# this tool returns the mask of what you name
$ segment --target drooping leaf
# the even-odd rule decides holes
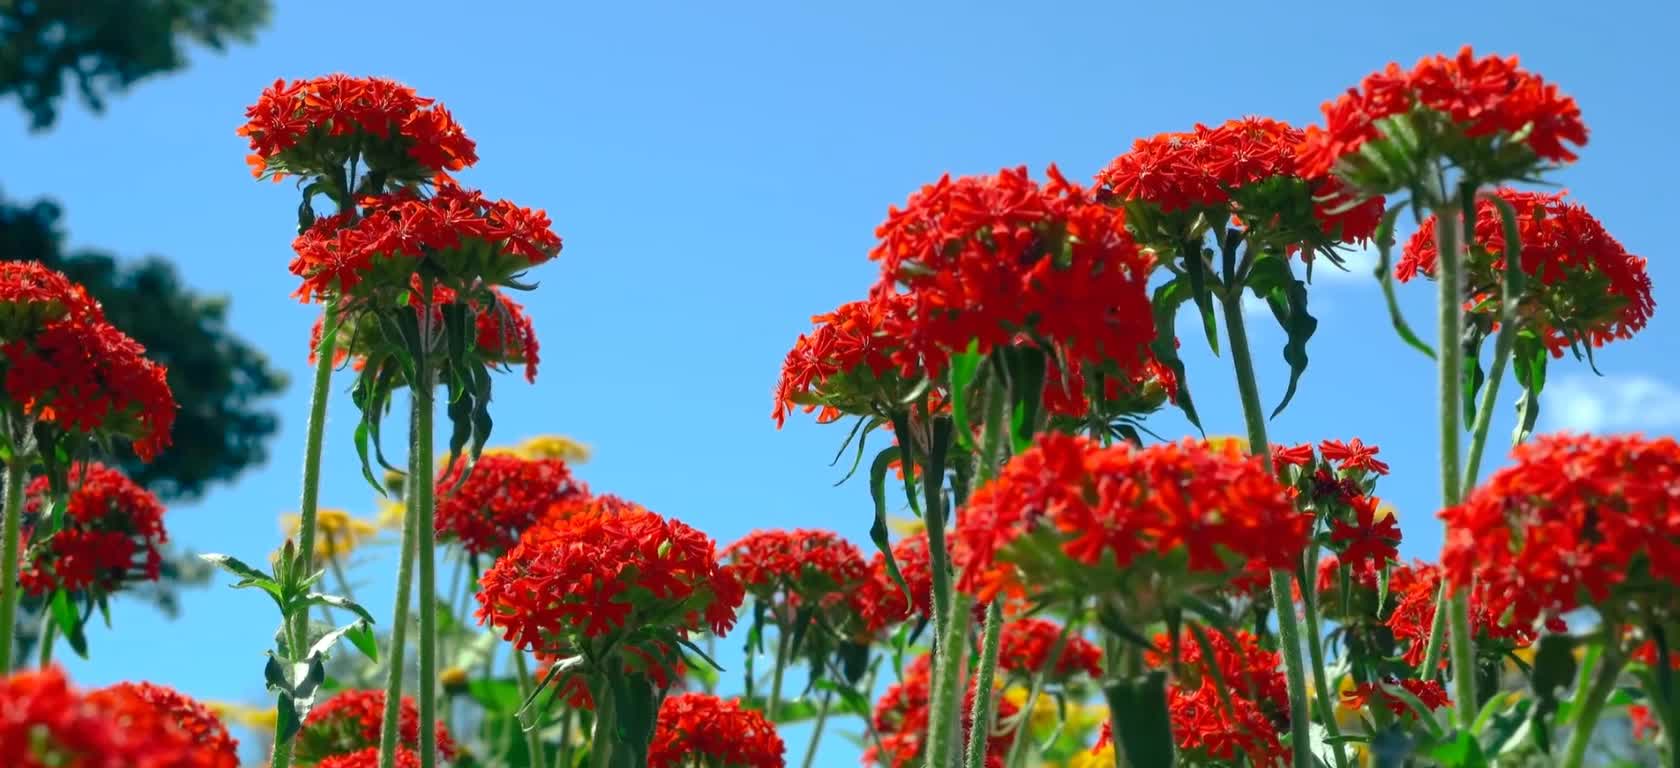
[[[1166,703],[1166,676],[1164,671],[1156,670],[1138,677],[1113,681],[1105,685],[1104,690],[1112,711],[1125,713],[1123,717],[1114,718],[1120,730],[1115,739],[1123,749],[1130,765],[1136,768],[1170,768],[1174,763],[1174,745]]]
[[[1421,352],[1432,360],[1436,357],[1433,349],[1419,338],[1406,321],[1397,300],[1392,269],[1392,250],[1395,243],[1394,228],[1397,217],[1407,204],[1399,202],[1384,213],[1374,237],[1379,251],[1379,260],[1373,273],[1380,283],[1393,327],[1405,343]]]
[[[983,358],[978,351],[978,340],[972,340],[963,352],[952,356],[950,362],[950,389],[949,393],[952,416],[955,426],[955,435],[958,445],[965,450],[972,450],[971,423],[969,415],[969,393]]]
[[[886,518],[885,481],[891,463],[900,457],[900,449],[896,446],[891,446],[878,453],[872,464],[870,472],[870,489],[874,504],[874,518],[870,531],[870,538],[884,558],[887,572],[903,592],[907,600],[913,600],[908,586],[900,571],[893,555]]]
[[[1187,241],[1181,248],[1185,275],[1188,281],[1189,295],[1198,310],[1210,351],[1217,357],[1220,353],[1216,321],[1211,294],[1207,284],[1206,266],[1200,244],[1194,241]]]
[[[1203,431],[1192,399],[1184,365],[1178,354],[1178,345],[1175,328],[1177,310],[1190,296],[1189,287],[1184,278],[1177,278],[1158,287],[1152,299],[1153,311],[1157,334],[1149,349],[1158,361],[1172,371],[1177,385],[1175,403],[1198,432]]]
[[[54,592],[49,609],[54,622],[73,650],[82,659],[88,659],[88,647],[84,629],[84,622],[71,602],[69,593],[62,589]]]
[[[1521,444],[1531,436],[1538,419],[1541,393],[1544,387],[1549,354],[1544,344],[1534,331],[1526,329],[1517,333],[1512,352],[1512,368],[1519,385],[1523,387],[1523,394],[1518,403],[1519,418],[1513,437],[1513,444]]]

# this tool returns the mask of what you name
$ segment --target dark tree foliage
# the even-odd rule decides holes
[[[173,445],[148,465],[120,448],[116,459],[134,480],[169,500],[190,500],[201,496],[211,482],[230,480],[242,470],[266,460],[266,442],[277,429],[277,415],[261,403],[284,389],[285,375],[272,369],[264,354],[233,334],[226,324],[227,298],[199,296],[182,284],[173,265],[158,256],[120,265],[107,253],[85,250],[65,254],[57,224],[60,213],[56,205],[42,200],[24,208],[0,203],[0,259],[35,260],[65,273],[101,302],[109,321],[147,347],[149,357],[168,368],[170,384],[180,408],[173,432]]]
[[[52,126],[68,80],[73,83],[91,110],[102,110],[104,97],[122,91],[145,77],[177,71],[188,64],[184,44],[194,41],[219,51],[230,41],[247,41],[268,16],[269,0],[0,0],[0,97],[16,95],[30,116],[32,129],[41,130]]]

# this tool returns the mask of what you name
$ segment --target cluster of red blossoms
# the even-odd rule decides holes
[[[932,655],[920,655],[906,668],[902,681],[890,687],[876,703],[871,718],[872,725],[879,737],[878,745],[868,747],[863,756],[863,764],[893,768],[907,768],[925,763],[930,716],[930,695],[932,679]],[[985,765],[989,768],[1001,768],[1012,738],[1011,734],[994,731],[987,740]],[[978,682],[970,678],[962,707],[962,743],[966,743],[973,725],[972,712]],[[995,714],[998,722],[1007,722],[1018,714],[1019,708],[1007,698],[997,697]]]
[[[788,415],[797,408],[809,412],[821,408],[817,421],[825,423],[839,419],[843,413],[867,413],[875,400],[886,401],[892,393],[882,391],[883,384],[898,368],[895,358],[899,344],[885,333],[887,326],[902,327],[911,312],[910,299],[902,294],[886,294],[844,304],[832,312],[811,317],[814,327],[809,334],[801,334],[786,357],[776,389],[773,417],[780,428]],[[851,380],[849,388],[841,378]]]
[[[1171,590],[1188,586],[1188,575],[1205,584],[1238,577],[1261,578],[1268,568],[1291,568],[1304,547],[1311,518],[1298,512],[1281,484],[1254,459],[1242,456],[1234,443],[1218,447],[1190,440],[1138,449],[1126,444],[1104,447],[1087,438],[1047,432],[1031,448],[1012,459],[992,481],[978,488],[959,512],[953,539],[961,570],[958,587],[988,601],[999,594],[1025,598],[1029,590],[1059,595],[1100,593],[1126,587],[1128,573],[1137,565],[1152,572],[1151,585],[1136,584],[1135,590],[1168,590],[1152,598],[1171,599]],[[1045,564],[1047,551],[1066,559],[1061,564]],[[1088,574],[1083,583],[1067,584],[1068,574]]]
[[[316,768],[379,768],[380,751],[378,747],[371,747],[359,751],[326,757],[317,764]],[[410,749],[398,747],[393,751],[395,768],[421,768],[422,763],[418,754]]]
[[[1117,158],[1096,177],[1097,187],[1120,202],[1146,205],[1161,213],[1227,211],[1249,226],[1283,226],[1287,230],[1299,229],[1304,222],[1276,221],[1280,211],[1298,207],[1313,217],[1311,245],[1365,241],[1373,235],[1384,209],[1381,197],[1357,203],[1340,182],[1322,171],[1308,178],[1298,170],[1295,150],[1304,132],[1282,121],[1252,116],[1211,128],[1198,124],[1191,132],[1167,133],[1137,140],[1131,150]],[[1257,185],[1276,179],[1302,179],[1302,184],[1285,201],[1268,196],[1250,200]],[[1257,212],[1245,210],[1245,203],[1258,206]],[[1257,213],[1266,218],[1252,221]]]
[[[1026,618],[1010,622],[1000,629],[998,667],[1005,672],[1034,675],[1051,670],[1047,677],[1056,682],[1064,682],[1082,673],[1094,680],[1101,676],[1102,650],[1078,633],[1069,631],[1064,634],[1063,627],[1045,619]],[[1062,645],[1051,668],[1051,653],[1055,651],[1058,637]]]
[[[36,262],[6,262],[0,265],[0,342],[6,395],[22,414],[65,431],[90,436],[124,436],[132,439],[136,455],[147,461],[168,446],[177,408],[163,368],[146,358],[144,347],[106,322],[102,311],[80,286]]]
[[[37,671],[22,671],[0,681],[0,765],[14,768],[237,768],[237,743],[209,709],[171,689],[144,683],[123,683],[87,694],[72,687],[57,667]]]
[[[1364,144],[1385,139],[1384,118],[1430,112],[1443,117],[1463,139],[1487,142],[1499,137],[1519,143],[1538,160],[1567,163],[1577,157],[1565,144],[1585,145],[1588,134],[1575,101],[1535,74],[1520,68],[1515,57],[1484,56],[1478,59],[1467,45],[1454,58],[1438,55],[1422,58],[1409,72],[1392,62],[1385,70],[1367,76],[1361,84],[1322,106],[1326,125],[1308,127],[1298,148],[1300,171],[1307,176],[1327,175],[1343,160],[1357,159]],[[1442,142],[1447,148],[1468,142]]]
[[[1637,601],[1671,593],[1680,582],[1680,445],[1672,438],[1565,435],[1546,435],[1513,450],[1514,464],[1496,472],[1461,504],[1440,513],[1448,528],[1441,559],[1447,578],[1457,588],[1475,582],[1491,613],[1507,626],[1528,627],[1587,605],[1604,606],[1614,598]]]
[[[467,137],[445,107],[390,79],[336,74],[307,80],[275,81],[246,112],[247,121],[237,132],[249,139],[252,153],[247,159],[256,177],[272,176],[276,181],[288,173],[306,174],[327,164],[342,164],[354,146],[362,152],[373,167],[403,179],[419,179],[462,169],[477,162],[475,143]]]
[[[658,628],[696,632],[709,626],[720,635],[732,626],[745,590],[730,568],[719,565],[713,541],[700,531],[632,504],[616,510],[594,505],[574,505],[566,514],[552,515],[525,532],[518,544],[496,561],[480,580],[478,619],[495,627],[518,649],[552,653],[559,649],[581,645],[573,640]]]
[[[487,364],[493,367],[523,365],[526,381],[534,383],[540,359],[540,348],[532,320],[522,305],[494,288],[488,288],[486,300],[471,298],[464,302],[474,319],[477,354]],[[384,343],[381,330],[373,327],[343,328],[339,331],[334,353],[334,364],[341,364],[348,360],[355,371],[362,371],[367,364],[368,345]],[[441,306],[459,302],[457,291],[441,286],[433,286],[432,318],[441,323]],[[308,362],[314,363],[324,332],[324,317],[317,317],[311,331]],[[424,309],[417,290],[410,293],[409,304],[417,314]],[[367,326],[377,325],[378,318],[361,318]],[[418,284],[417,276],[411,283]]]
[[[349,690],[338,693],[312,709],[297,736],[294,749],[296,758],[301,762],[324,761],[335,756],[342,756],[347,766],[360,765],[359,759],[352,755],[368,750],[378,753],[386,695],[380,690]],[[400,701],[398,734],[401,747],[408,751],[420,749],[419,714],[412,697],[405,697]],[[439,721],[435,727],[437,750],[445,761],[454,760],[456,747],[443,723]]]
[[[1387,687],[1399,688],[1409,693],[1431,711],[1449,707],[1451,702],[1442,683],[1437,680],[1420,680],[1413,677],[1395,680],[1387,680],[1385,686],[1369,682],[1360,684],[1342,694],[1343,706],[1356,711],[1365,710],[1373,700],[1380,702],[1396,717],[1414,718],[1418,715],[1404,698],[1388,691]]]
[[[929,540],[924,532],[918,532],[893,544],[891,549],[894,563],[905,583],[903,588],[889,574],[884,554],[876,552],[869,563],[869,576],[854,593],[853,608],[863,620],[867,633],[873,635],[916,616],[931,620],[932,567]]]
[[[160,546],[168,540],[163,521],[165,509],[157,497],[119,471],[97,463],[71,466],[70,476],[73,486],[65,511],[63,527],[47,536],[44,530],[51,491],[48,477],[36,477],[27,488],[25,544],[28,555],[20,580],[25,589],[38,596],[60,589],[97,596],[115,593],[131,580],[157,581],[162,561]]]
[[[1614,339],[1627,339],[1645,326],[1655,307],[1645,259],[1630,254],[1583,206],[1564,200],[1564,193],[1546,194],[1500,188],[1491,193],[1515,209],[1521,246],[1521,270],[1529,277],[1518,310],[1521,323],[1536,330],[1555,357],[1578,342],[1599,346]],[[1476,245],[1488,252],[1485,258],[1473,252],[1467,260],[1468,311],[1497,319],[1502,314],[1502,278],[1506,266],[1503,218],[1492,200],[1478,200],[1474,236]],[[1438,260],[1435,216],[1430,216],[1408,242],[1394,272],[1403,283],[1422,273],[1433,277]]]
[[[1325,440],[1318,444],[1318,459],[1311,444],[1271,447],[1273,464],[1280,470],[1290,467],[1302,467],[1293,487],[1299,505],[1327,519],[1330,527],[1330,544],[1337,553],[1338,562],[1348,565],[1357,574],[1375,575],[1376,571],[1397,560],[1401,531],[1395,518],[1381,510],[1381,501],[1369,492],[1369,480],[1389,472],[1388,464],[1375,458],[1380,451],[1377,446],[1364,444],[1358,437],[1349,441]]]
[[[1193,633],[1187,631],[1179,638],[1175,679],[1168,691],[1168,711],[1175,742],[1181,753],[1207,761],[1231,763],[1243,754],[1252,765],[1273,765],[1288,755],[1279,738],[1289,728],[1287,682],[1280,669],[1280,654],[1262,649],[1254,635],[1240,629],[1230,635],[1210,630],[1203,633],[1214,652],[1210,660]],[[1145,657],[1152,667],[1172,667],[1173,659],[1172,638],[1159,634],[1154,641],[1156,649]],[[1219,685],[1228,686],[1223,697]]]
[[[294,257],[288,269],[303,281],[295,295],[304,302],[339,296],[364,297],[379,288],[397,293],[408,291],[418,263],[423,258],[437,258],[447,274],[478,278],[491,285],[503,284],[510,276],[554,258],[562,248],[561,238],[553,232],[546,213],[502,200],[487,200],[483,194],[448,183],[440,185],[429,198],[406,191],[363,197],[361,217],[345,211],[317,220],[293,241]]]
[[[911,298],[911,314],[888,313],[884,318],[886,335],[901,344],[888,355],[907,377],[940,375],[950,354],[966,350],[973,341],[982,355],[1012,343],[1023,333],[1055,342],[1070,366],[1114,364],[1123,372],[1137,368],[1156,333],[1145,285],[1154,264],[1153,256],[1139,249],[1127,230],[1123,213],[1102,203],[1050,167],[1048,184],[1039,185],[1022,167],[986,177],[943,178],[912,195],[904,209],[894,207],[876,232],[879,242],[869,255],[883,270],[873,294],[903,292]]]
[[[857,547],[833,532],[807,529],[757,531],[750,533],[727,548],[723,553],[734,573],[749,594],[768,605],[774,605],[780,597],[788,606],[819,605],[828,608],[842,604],[870,578],[869,570]]]
[[[1416,563],[1396,567],[1389,573],[1389,594],[1393,596],[1394,608],[1385,621],[1397,644],[1407,645],[1402,657],[1412,667],[1421,666],[1427,653],[1429,635],[1438,603],[1441,569],[1434,565]],[[1532,645],[1538,637],[1536,629],[1532,624],[1502,624],[1485,597],[1486,588],[1479,586],[1470,593],[1469,610],[1472,640],[1492,656]],[[1561,619],[1551,621],[1551,629],[1561,632],[1564,628]]]
[[[739,702],[701,693],[683,693],[666,697],[661,705],[648,759],[649,768],[783,768],[785,747],[773,725],[758,711],[741,707]]]
[[[508,453],[489,453],[480,458],[469,470],[464,462],[455,462],[441,471],[436,483],[434,527],[441,541],[457,540],[468,553],[498,556],[515,545],[524,531],[538,523],[547,510],[557,503],[588,496],[587,486],[575,479],[564,461],[550,458],[529,459]]]

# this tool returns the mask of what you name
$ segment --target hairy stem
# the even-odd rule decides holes
[[[1003,621],[1000,601],[994,599],[988,605],[982,641],[981,654],[976,672],[975,695],[972,712],[966,764],[970,768],[984,768],[987,756],[987,745],[991,734],[994,698],[993,685],[998,658],[1001,632]]]
[[[824,727],[832,704],[833,690],[825,690],[820,700],[810,739],[808,743],[802,763],[803,768],[812,768],[819,745],[824,732]]]
[[[773,723],[779,713],[785,668],[788,662],[790,639],[790,633],[778,628],[778,636],[776,654],[772,676],[771,688],[766,706],[766,717]]]
[[[1512,344],[1509,333],[1502,328],[1496,339],[1494,355],[1472,428],[1470,444],[1460,491],[1467,493],[1476,483],[1491,424],[1493,411],[1503,375],[1511,356]]]
[[[304,574],[312,574],[315,569],[315,542],[325,423],[330,395],[330,381],[333,370],[337,333],[323,333],[316,349],[316,367],[310,395],[310,407],[306,428],[306,440],[301,493],[299,504],[300,527],[298,544],[306,565]],[[295,651],[299,652],[308,646],[307,626],[308,622],[307,611],[300,611],[291,617]],[[335,321],[329,308],[324,310],[323,327],[329,330]]]
[[[405,507],[400,542],[400,552],[388,658],[386,698],[381,731],[379,768],[393,768],[399,736],[400,701],[402,696],[413,571],[416,553],[415,542],[418,527],[417,486],[422,482],[416,474],[417,456],[410,454],[404,497]],[[418,409],[411,409],[410,428],[414,432]]]
[[[1278,622],[1280,648],[1284,658],[1290,710],[1291,745],[1294,766],[1314,766],[1311,748],[1306,677],[1301,651],[1301,641],[1291,587],[1291,573],[1280,569],[1271,572],[1270,585]],[[1233,291],[1223,299],[1224,316],[1230,350],[1246,425],[1250,452],[1259,459],[1267,471],[1273,471],[1264,413],[1262,408],[1241,306],[1241,292]],[[1314,585],[1303,585],[1302,589],[1311,589]],[[1309,627],[1317,622],[1309,620]]]
[[[524,652],[516,647],[511,650],[522,701],[530,701],[536,690],[536,681],[532,675]],[[525,734],[530,764],[535,767],[543,765],[543,751],[538,727],[534,726],[527,730],[522,723],[518,725]]]
[[[0,674],[8,673],[12,668],[12,655],[14,650],[17,607],[19,598],[19,542],[21,534],[21,516],[24,511],[23,495],[27,478],[27,464],[21,461],[11,461],[6,468],[6,493],[3,511],[3,551],[0,555]]]
[[[434,518],[433,445],[434,385],[429,359],[423,353],[416,362],[420,384],[412,403],[415,410],[415,429],[412,437],[413,447],[410,462],[414,469],[415,514],[417,519],[416,554],[418,562],[419,622],[419,667],[418,696],[420,756],[422,768],[434,768],[437,758],[436,732],[437,666],[437,625],[436,556]]]
[[[1341,734],[1335,715],[1336,699],[1331,696],[1322,638],[1316,607],[1315,585],[1302,583],[1300,587],[1305,609],[1303,613],[1310,661],[1312,666],[1314,690],[1322,725],[1328,738],[1332,740],[1330,748],[1336,768],[1347,768],[1349,763],[1342,744],[1337,740]],[[1317,546],[1315,542],[1307,559],[1305,574],[1315,574],[1317,569]]]
[[[1579,768],[1582,764],[1596,724],[1610,695],[1614,692],[1618,678],[1624,663],[1619,653],[1613,648],[1608,648],[1602,655],[1590,688],[1584,691],[1578,691],[1576,695],[1586,697],[1577,703],[1577,712],[1561,766],[1563,768]]]
[[[1454,202],[1448,201],[1437,212],[1437,271],[1439,323],[1437,347],[1439,383],[1440,475],[1443,509],[1454,506],[1462,500],[1460,454],[1460,420],[1463,350],[1461,342],[1463,316],[1460,276],[1462,249],[1459,213]],[[1475,670],[1472,643],[1469,630],[1467,590],[1450,591],[1446,605],[1453,630],[1447,634],[1452,660],[1456,708],[1461,726],[1469,728],[1477,713]]]
[[[1059,664],[1073,625],[1072,621],[1065,623],[1049,651],[1044,662],[1044,666],[1035,673],[1012,736],[1011,745],[1006,757],[1005,768],[1020,768],[1024,763],[1027,743],[1031,740],[1029,736],[1031,716],[1042,693],[1047,679],[1056,669]]]

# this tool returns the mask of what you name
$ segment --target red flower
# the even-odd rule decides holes
[[[527,381],[534,384],[539,362],[539,345],[530,316],[526,314],[523,305],[508,298],[493,287],[490,291],[497,301],[487,310],[479,310],[475,305],[476,343],[489,362],[508,364],[523,364]]]
[[[1521,323],[1536,330],[1554,356],[1561,356],[1564,350],[1582,342],[1598,347],[1614,339],[1627,339],[1644,327],[1654,311],[1651,282],[1646,270],[1646,260],[1630,254],[1583,206],[1564,200],[1564,193],[1544,194],[1501,188],[1492,193],[1515,209],[1521,245],[1521,268],[1528,277],[1518,311]],[[1506,267],[1503,219],[1493,201],[1478,199],[1474,236],[1477,246],[1489,254],[1466,259],[1467,311],[1496,318],[1501,317],[1503,276]],[[1404,282],[1421,273],[1433,277],[1437,265],[1436,218],[1427,218],[1407,244],[1394,274]]]
[[[210,768],[238,768],[237,741],[231,737],[226,727],[208,707],[170,688],[149,683],[123,682],[91,694],[90,699],[109,704],[128,712],[138,714],[148,707],[151,711],[143,720],[161,719],[163,727],[180,733],[196,752],[194,764]],[[127,726],[132,728],[139,724],[135,719],[128,719]]]
[[[1035,618],[1026,618],[1007,623],[1001,629],[998,663],[1000,669],[1006,672],[1017,672],[1027,675],[1036,675],[1049,666],[1051,652],[1059,636],[1063,635],[1063,628],[1053,622]],[[1064,680],[1082,672],[1093,680],[1101,676],[1102,650],[1078,633],[1068,632],[1055,662],[1053,677]]]
[[[1374,458],[1381,450],[1376,446],[1366,446],[1357,436],[1346,443],[1338,440],[1326,440],[1320,443],[1320,452],[1324,459],[1334,463],[1342,470],[1359,469],[1382,475],[1389,474],[1389,465]]]
[[[94,437],[123,436],[132,439],[135,453],[147,462],[168,446],[177,407],[166,379],[166,370],[145,357],[145,348],[112,326],[93,316],[71,316],[45,326],[34,336],[10,340],[0,348],[6,362],[5,391],[28,415],[65,431]]]
[[[1030,333],[1061,346],[1070,363],[1112,364],[1121,372],[1137,369],[1155,330],[1145,283],[1155,264],[1152,255],[1139,249],[1126,229],[1123,213],[1097,202],[1087,191],[1066,181],[1052,166],[1047,185],[1038,185],[1023,167],[988,177],[945,178],[914,193],[904,209],[893,208],[876,233],[879,241],[870,255],[883,269],[872,295],[889,295],[904,289],[913,311],[885,317],[887,335],[902,344],[891,356],[906,377],[941,374],[947,355],[967,349],[973,340],[981,354],[1012,343],[1018,333]]]
[[[1680,583],[1680,444],[1671,438],[1647,439],[1636,436],[1547,435],[1513,450],[1514,465],[1497,471],[1462,504],[1440,513],[1448,529],[1441,559],[1447,576],[1456,587],[1477,581],[1493,614],[1508,626],[1531,627],[1539,620],[1611,600],[1614,594],[1635,602],[1666,594]]]
[[[890,687],[876,703],[870,722],[880,736],[879,747],[872,745],[865,750],[862,763],[890,768],[907,768],[924,763],[930,714],[929,699],[932,677],[932,656],[925,654],[917,657],[905,670],[902,681]],[[1003,768],[1003,759],[1012,741],[1012,733],[994,732],[986,741],[986,768]],[[962,743],[966,744],[973,725],[972,711],[977,681],[971,678],[961,708]],[[1019,708],[1006,698],[999,696],[996,701],[996,722],[1004,722],[1017,715]]]
[[[1355,513],[1355,520],[1351,524],[1338,517],[1330,518],[1332,546],[1339,546],[1341,559],[1356,568],[1363,563],[1379,568],[1398,558],[1398,545],[1401,540],[1401,530],[1392,514],[1377,518],[1379,501],[1373,496],[1356,496],[1349,499]]]
[[[0,763],[10,768],[225,768],[238,764],[225,729],[203,707],[170,690],[147,685],[122,684],[86,695],[70,686],[59,667],[37,671],[22,671],[0,681]]]
[[[436,482],[436,508],[434,526],[441,540],[458,540],[469,553],[498,555],[516,544],[521,533],[537,523],[553,504],[569,499],[587,497],[587,486],[573,478],[565,462],[558,459],[527,459],[504,453],[486,453],[467,471],[466,462],[457,462],[443,469]]]
[[[97,463],[71,466],[69,474],[73,487],[68,499],[63,527],[50,535],[41,535],[51,491],[48,477],[37,477],[26,488],[25,528],[28,556],[19,580],[34,596],[46,595],[59,588],[100,598],[119,591],[130,581],[158,581],[162,562],[160,546],[169,539],[163,524],[164,507],[156,497],[119,471]]]
[[[1574,99],[1561,95],[1556,86],[1519,67],[1516,58],[1476,57],[1467,45],[1454,59],[1439,55],[1423,58],[1408,72],[1391,62],[1384,71],[1368,75],[1360,85],[1322,106],[1326,125],[1308,127],[1297,150],[1302,174],[1316,177],[1347,166],[1361,167],[1371,161],[1361,158],[1361,148],[1368,142],[1388,140],[1382,120],[1399,115],[1410,115],[1416,125],[1428,126],[1423,149],[1438,151],[1460,166],[1479,167],[1508,145],[1520,146],[1536,160],[1557,163],[1573,161],[1576,155],[1564,144],[1585,145],[1588,135]]]
[[[434,261],[441,273],[450,276],[457,289],[478,282],[491,286],[504,285],[516,274],[558,256],[563,244],[543,211],[518,207],[504,200],[489,201],[481,193],[444,183],[427,199],[406,191],[363,198],[361,217],[352,220],[345,212],[321,218],[294,240],[290,271],[303,280],[294,295],[304,302],[342,296],[381,304],[379,293],[412,295],[412,282],[422,260]]]
[[[1311,467],[1315,462],[1313,446],[1308,442],[1291,447],[1287,447],[1274,443],[1270,448],[1273,465],[1279,470],[1286,466]]]
[[[518,544],[497,560],[480,580],[478,620],[490,624],[518,649],[550,653],[604,636],[625,637],[650,630],[699,631],[708,627],[720,635],[731,627],[745,590],[730,569],[719,565],[712,540],[697,530],[634,505],[617,513],[592,506],[553,516],[525,532]]]
[[[79,284],[71,282],[66,276],[35,261],[0,261],[0,339],[8,340],[33,336],[46,326],[68,318],[79,318],[102,321],[103,315],[100,307]]]
[[[305,719],[296,739],[295,753],[299,761],[319,761],[334,755],[346,755],[369,749],[377,750],[380,742],[386,694],[379,690],[345,690],[315,706]],[[401,747],[411,750],[419,750],[419,714],[412,698],[405,696],[400,703],[398,728]],[[442,721],[435,723],[438,753],[446,761],[455,759],[456,747]]]
[[[1653,739],[1660,730],[1661,725],[1648,706],[1635,704],[1628,707],[1628,711],[1633,740],[1640,742],[1647,742]]]
[[[1146,354],[1140,367],[1122,375],[1105,375],[1101,377],[1101,403],[1092,403],[1093,391],[1085,372],[1088,365],[1069,365],[1064,378],[1062,367],[1053,363],[1047,366],[1042,397],[1044,410],[1053,415],[1085,420],[1094,410],[1099,418],[1125,414],[1138,414],[1150,412],[1166,401],[1176,401],[1178,390],[1177,376],[1152,354]]]
[[[842,305],[832,312],[812,317],[813,331],[800,335],[784,361],[775,393],[775,405],[772,415],[780,429],[788,414],[799,408],[809,413],[821,406],[818,422],[836,421],[843,413],[873,413],[872,404],[878,399],[892,398],[898,342],[886,332],[887,326],[904,327],[911,309],[911,301],[906,295],[886,294]]]
[[[477,162],[474,142],[466,137],[447,110],[396,81],[374,77],[358,78],[337,74],[307,80],[275,81],[246,112],[247,122],[236,131],[250,140],[249,162],[256,177],[271,176],[277,180],[288,173],[313,176],[343,165],[351,151],[359,151],[370,167],[402,180],[422,180],[443,172],[460,170]]]
[[[1390,693],[1375,683],[1361,683],[1354,690],[1343,692],[1342,697],[1344,706],[1357,711],[1365,709],[1371,700],[1375,699],[1385,706],[1397,717],[1416,718],[1416,711],[1401,697]],[[1446,707],[1451,704],[1445,689],[1439,681],[1433,680],[1426,681],[1412,678],[1388,681],[1387,686],[1402,688],[1413,695],[1431,711]]]
[[[1236,630],[1229,634],[1208,628],[1203,633],[1214,652],[1211,662],[1193,632],[1185,631],[1179,638],[1179,666],[1175,671],[1180,685],[1195,688],[1200,684],[1213,681],[1215,669],[1233,696],[1245,699],[1259,707],[1281,727],[1288,725],[1287,683],[1282,671],[1280,653],[1263,649],[1254,635],[1244,630]],[[1155,651],[1146,654],[1146,662],[1153,667],[1167,667],[1171,662],[1172,647],[1169,636],[1160,633],[1154,639]]]
[[[379,764],[380,751],[378,747],[371,747],[359,751],[324,757],[315,768],[378,768]],[[396,768],[419,768],[422,764],[418,754],[404,747],[397,747],[394,752],[394,764]]]
[[[1211,128],[1198,124],[1191,132],[1167,133],[1136,141],[1131,150],[1117,158],[1096,177],[1097,186],[1119,201],[1148,207],[1147,221],[1164,214],[1213,214],[1216,221],[1231,212],[1246,226],[1282,236],[1289,245],[1305,243],[1311,248],[1365,241],[1372,236],[1384,209],[1380,197],[1348,207],[1352,197],[1342,189],[1341,183],[1321,171],[1309,177],[1298,170],[1295,149],[1304,135],[1288,123],[1252,116]],[[1150,242],[1164,238],[1177,248],[1188,221],[1137,234]],[[1275,179],[1296,180],[1281,199]]]
[[[779,768],[784,765],[785,748],[773,725],[758,711],[744,708],[736,701],[701,693],[683,693],[667,697],[661,705],[649,757],[649,768],[685,768],[689,766],[708,766],[714,768]]]
[[[729,546],[724,553],[737,577],[748,592],[761,602],[776,603],[778,597],[784,598],[790,607],[804,604],[842,605],[868,578],[868,567],[856,546],[832,532],[806,529],[755,531]]]
[[[1132,568],[1148,569],[1153,582],[1170,597],[1179,570],[1198,575],[1197,583],[1213,576],[1233,577],[1267,568],[1292,568],[1306,543],[1308,517],[1296,511],[1284,489],[1256,460],[1241,456],[1234,444],[1219,448],[1190,440],[1138,449],[1122,444],[1104,448],[1089,439],[1049,433],[1007,464],[996,479],[978,488],[959,512],[953,539],[961,569],[958,588],[980,595],[982,602],[1000,594],[1024,598],[1030,589],[1101,593],[1127,581]]]
[[[887,572],[885,557],[878,551],[870,561],[868,578],[853,595],[853,609],[864,621],[867,633],[872,635],[917,615],[930,619],[932,615],[931,597],[932,577],[931,553],[925,532],[918,532],[899,541],[892,546],[894,562],[909,591],[910,601],[906,600],[905,591]]]
[[[455,290],[435,284],[431,311],[434,323],[442,323],[444,306],[464,304],[473,321],[476,350],[482,363],[496,369],[523,363],[526,381],[534,383],[539,362],[539,346],[532,321],[522,305],[509,299],[495,287],[485,288],[479,297],[462,300]],[[351,310],[350,316],[359,326],[341,325],[334,350],[335,366],[349,360],[353,370],[360,372],[365,369],[368,356],[381,354],[381,347],[390,343],[383,337],[379,317]],[[311,330],[308,361],[314,364],[324,331],[324,317],[317,317]],[[408,304],[417,315],[425,309],[417,285],[418,275],[411,280],[417,287],[409,292]]]
[[[1240,753],[1251,765],[1274,765],[1288,759],[1288,750],[1279,742],[1279,729],[1255,703],[1243,697],[1232,695],[1228,709],[1214,682],[1209,678],[1193,689],[1175,685],[1168,690],[1167,708],[1176,745],[1188,764],[1211,762],[1235,763]]]
[[[1422,664],[1426,656],[1428,640],[1438,603],[1441,569],[1432,565],[1417,563],[1409,566],[1401,565],[1391,570],[1389,593],[1393,595],[1394,607],[1385,623],[1392,632],[1397,645],[1405,643],[1406,649],[1402,656],[1406,663],[1415,667]],[[1491,646],[1503,651],[1529,647],[1538,638],[1533,624],[1501,624],[1499,615],[1491,609],[1486,598],[1486,588],[1479,587],[1471,593],[1469,607],[1472,639],[1480,646]],[[1553,626],[1558,632],[1562,627]],[[1443,668],[1447,660],[1442,658]]]

